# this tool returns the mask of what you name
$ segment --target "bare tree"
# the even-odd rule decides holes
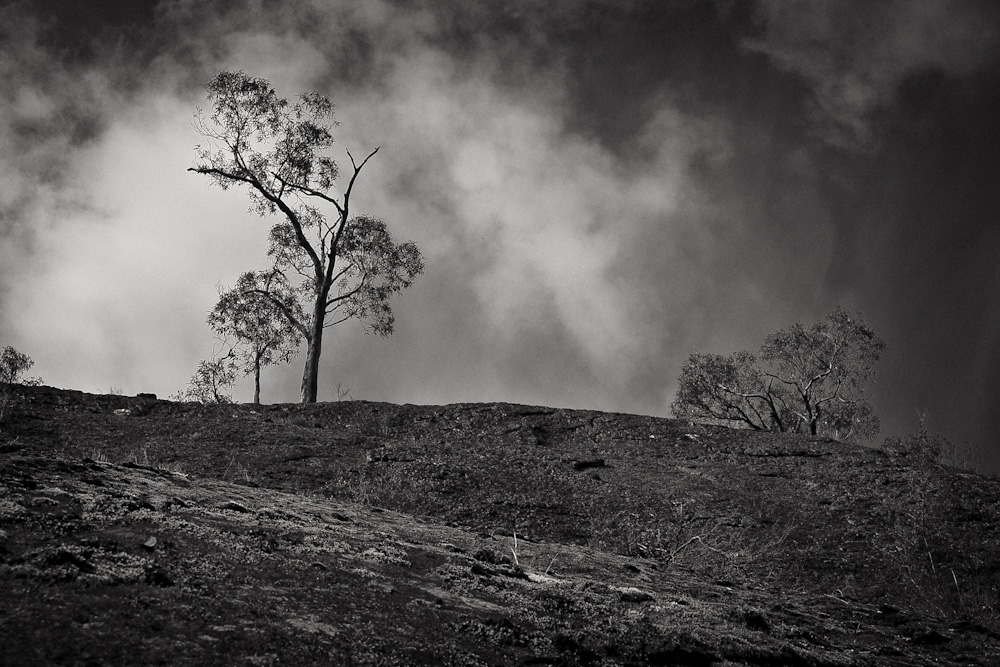
[[[864,322],[859,315],[852,317],[840,306],[823,320],[807,327],[799,323],[767,337],[758,357],[746,351],[729,356],[693,354],[682,368],[677,395],[671,407],[674,415],[681,418],[706,419],[761,430],[804,432],[847,440],[871,440],[879,431],[879,421],[866,393],[885,344]]]
[[[274,268],[257,276],[259,281],[268,276],[272,284],[285,284],[303,307],[299,314],[285,295],[260,287],[253,291],[268,300],[306,340],[307,350],[301,390],[302,402],[315,402],[324,328],[358,317],[369,332],[385,336],[393,332],[393,319],[388,299],[410,285],[424,267],[418,248],[411,242],[395,245],[383,222],[369,216],[352,216],[350,207],[353,188],[362,169],[380,149],[376,148],[359,162],[347,151],[352,167],[339,197],[333,191],[341,173],[335,161],[324,153],[333,145],[334,106],[328,98],[317,93],[303,93],[295,104],[278,97],[268,81],[238,72],[221,72],[207,86],[212,111],[207,117],[199,109],[195,124],[209,145],[198,148],[198,164],[189,170],[209,176],[219,187],[245,186],[250,194],[252,212],[281,219],[271,227],[269,252]],[[329,219],[323,210],[331,210]]]
[[[219,300],[209,315],[208,321],[214,332],[223,340],[235,339],[231,352],[240,371],[245,375],[254,374],[254,404],[260,404],[260,374],[263,366],[287,362],[295,355],[302,340],[300,332],[282,312],[275,307],[271,299],[263,295],[268,294],[286,304],[286,308],[301,321],[304,317],[301,307],[288,285],[282,281],[280,274],[248,272],[241,276],[234,288],[221,292]]]

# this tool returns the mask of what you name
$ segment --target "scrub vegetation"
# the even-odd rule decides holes
[[[823,320],[807,327],[799,323],[767,337],[758,356],[744,350],[728,356],[716,354],[693,354],[682,368],[677,395],[671,409],[676,417],[712,421],[751,429],[823,435],[846,441],[869,441],[879,433],[879,420],[869,400],[876,366],[886,344],[864,322],[860,315],[852,315],[839,306]]]
[[[23,376],[34,364],[33,360],[27,355],[18,351],[10,346],[5,346],[0,353],[0,429],[4,426],[8,417],[12,399],[12,391],[15,385],[42,385],[42,378],[27,378]]]
[[[0,612],[0,662],[33,665],[89,660],[95,664],[618,665],[990,665],[1000,650],[1000,481],[941,464],[920,446],[866,447],[805,433],[780,433],[642,416],[504,404],[398,405],[350,400],[306,405],[198,404],[14,385],[11,418],[0,439]]]

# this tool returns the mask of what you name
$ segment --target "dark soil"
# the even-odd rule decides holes
[[[356,401],[312,405],[212,406],[17,386],[0,441],[0,665],[175,665],[995,665],[1000,654],[1000,481],[907,457],[821,439],[764,434],[649,417],[500,404],[404,406]]]

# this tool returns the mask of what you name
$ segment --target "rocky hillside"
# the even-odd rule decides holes
[[[16,386],[0,444],[0,665],[80,664],[261,665],[995,665],[1000,647],[1000,482],[923,461],[821,439],[754,433],[649,417],[499,404],[404,406],[356,401],[313,405],[209,406]]]

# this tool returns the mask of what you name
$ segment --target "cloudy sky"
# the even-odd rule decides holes
[[[0,341],[29,354],[47,384],[93,392],[174,394],[217,346],[204,320],[218,293],[244,270],[265,268],[266,222],[249,215],[245,193],[220,190],[186,169],[195,161],[194,111],[205,104],[204,83],[225,68],[265,77],[287,98],[314,89],[330,96],[338,107],[337,159],[382,146],[355,189],[354,208],[384,218],[397,238],[418,243],[428,270],[395,304],[397,331],[390,339],[372,338],[348,323],[330,330],[325,345],[319,399],[335,399],[338,384],[355,398],[418,403],[494,400],[667,415],[681,365],[690,353],[757,349],[765,336],[796,321],[815,322],[839,304],[858,311],[888,343],[874,394],[885,436],[916,430],[918,409],[929,411],[931,428],[987,454],[999,470],[1000,317],[1000,6],[990,0],[578,0],[497,0],[108,1],[97,3],[13,0],[0,11]],[[264,401],[296,401],[303,356],[264,373]],[[246,401],[253,389],[244,381],[235,396]]]

